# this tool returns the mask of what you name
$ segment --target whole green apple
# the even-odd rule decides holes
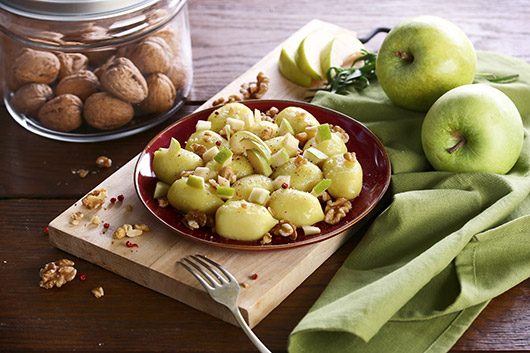
[[[453,88],[473,82],[476,68],[476,54],[472,43],[463,31],[453,23],[436,16],[417,16],[402,21],[392,29],[384,40],[377,56],[376,65],[376,72],[379,83],[386,94],[394,103],[405,108],[417,111],[427,111],[436,100],[443,94]]]
[[[510,98],[499,90],[490,86],[479,84],[472,84],[458,87],[446,93],[435,102],[427,113],[422,125],[421,136],[424,153],[431,164],[436,170],[456,172],[489,172],[501,174],[506,174],[514,166],[522,149],[524,133],[524,129],[521,117],[517,108]]]

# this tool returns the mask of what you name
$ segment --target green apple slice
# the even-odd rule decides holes
[[[248,200],[251,202],[263,205],[265,203],[269,196],[270,192],[264,188],[254,187],[250,193]]]
[[[342,32],[329,42],[322,50],[320,58],[322,70],[325,76],[330,67],[350,67],[356,58],[362,55],[361,51],[364,47],[363,45],[353,33],[349,32]]]
[[[272,159],[271,164],[272,167],[275,168],[285,163],[289,160],[290,156],[285,147],[282,147],[282,148],[272,155],[271,158]]]
[[[282,146],[287,150],[287,151],[290,157],[294,157],[298,154],[299,146],[299,140],[295,138],[292,134],[288,133],[284,135]]]
[[[328,123],[320,125],[317,127],[316,142],[318,143],[333,139],[332,138],[332,136],[330,127]]]
[[[168,191],[170,187],[170,185],[165,183],[161,181],[157,181],[153,195],[153,198],[156,199],[166,196]]]
[[[193,175],[190,175],[188,178],[186,183],[190,186],[196,188],[200,189],[204,189],[204,180],[202,177]]]
[[[290,122],[286,119],[282,119],[278,130],[278,134],[281,136],[285,135],[285,134],[289,133],[293,135],[295,134],[295,132]]]
[[[233,152],[237,154],[243,153],[249,149],[255,149],[259,150],[266,159],[269,164],[271,163],[271,156],[272,152],[268,146],[263,140],[253,133],[248,131],[239,131],[234,134],[230,140],[230,147]]]
[[[325,76],[322,69],[320,57],[323,49],[335,36],[335,34],[326,30],[319,29],[308,34],[300,44],[296,52],[295,57],[296,63],[302,72],[316,80],[323,80]]]
[[[304,151],[303,156],[305,158],[311,162],[317,165],[318,165],[324,162],[328,157],[328,155],[314,147],[310,147]]]
[[[222,198],[230,198],[234,196],[235,194],[235,188],[231,187],[222,186],[218,186],[217,189],[217,195]]]
[[[231,160],[233,154],[231,150],[227,148],[224,148],[216,154],[213,158],[216,162],[223,166],[230,164]]]
[[[296,52],[300,42],[292,40],[287,40],[283,46],[280,54],[278,68],[283,77],[294,83],[304,87],[310,87],[311,83],[311,77],[307,75],[300,69],[296,63],[295,58]]]
[[[272,174],[272,170],[270,165],[266,158],[261,154],[261,152],[256,149],[251,149],[247,150],[247,156],[249,161],[254,169],[257,173],[262,174],[266,176],[270,176]]]
[[[324,179],[314,186],[311,192],[313,195],[317,196],[319,195],[330,187],[332,183],[332,180],[330,179]]]

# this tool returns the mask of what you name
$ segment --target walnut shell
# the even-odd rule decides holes
[[[59,59],[52,53],[28,49],[24,49],[22,52],[14,61],[13,69],[16,80],[21,83],[33,83],[31,82],[50,84],[54,82],[58,75],[60,67]]]
[[[99,87],[99,81],[97,77],[93,72],[86,70],[82,70],[75,73],[64,78],[57,84],[56,89],[56,94],[59,95],[68,93],[73,94],[77,96],[84,101],[91,95],[97,91]]]
[[[98,67],[104,64],[112,58],[116,53],[116,49],[107,49],[103,50],[97,50],[83,52],[84,55],[87,56],[90,65],[94,67]]]
[[[136,67],[128,58],[120,57],[113,60],[101,76],[101,85],[102,89],[114,95],[118,98],[129,103],[139,103],[147,97],[148,90],[146,81],[139,70]]]
[[[85,55],[78,53],[61,53],[57,55],[60,63],[60,68],[58,76],[59,81],[63,79],[64,77],[69,76],[81,70],[86,70],[88,66],[88,59]]]
[[[165,40],[159,37],[152,36],[147,38],[136,45],[130,56],[131,61],[135,64],[142,73],[146,75],[156,72],[160,72],[162,73],[167,71],[170,65],[172,56],[171,50]]]
[[[148,89],[148,95],[146,99],[140,103],[140,107],[144,112],[151,113],[162,113],[167,111],[172,107],[176,97],[176,90],[170,79],[165,75],[161,73],[154,73],[146,78]]]
[[[84,107],[83,115],[87,123],[92,127],[103,130],[108,130],[118,128],[130,122],[134,115],[134,110],[131,104],[123,101],[114,97],[108,93],[104,92],[94,93],[94,94],[87,98]]]
[[[168,25],[153,34],[152,36],[162,38],[168,45],[173,55],[178,55],[180,47],[181,41],[180,33],[176,30],[174,26]]]
[[[183,89],[186,85],[189,79],[189,77],[192,73],[192,69],[190,65],[186,64],[180,56],[176,56],[167,72],[165,74],[171,81],[177,90]]]
[[[32,117],[36,117],[40,109],[47,101],[53,97],[53,92],[50,86],[42,83],[31,83],[21,87],[16,91],[11,99],[11,103],[14,109],[19,113]]]
[[[76,129],[82,125],[82,116],[83,102],[77,96],[70,94],[63,94],[52,99],[45,103],[39,111],[38,117],[43,126],[53,130],[68,132]]]

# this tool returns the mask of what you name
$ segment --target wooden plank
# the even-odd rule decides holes
[[[143,207],[134,190],[133,175],[136,157],[100,184],[95,189],[105,188],[111,197],[124,196],[124,201],[112,204],[107,201],[103,207],[95,211],[88,210],[78,201],[49,224],[50,240],[54,246],[87,260],[143,285],[226,321],[236,324],[231,315],[222,305],[214,303],[197,281],[186,271],[177,265],[176,261],[190,254],[200,253],[222,264],[242,282],[247,282],[250,287],[242,289],[239,304],[243,315],[251,327],[256,325],[295,289],[348,239],[353,232],[344,233],[323,242],[287,250],[259,252],[234,251],[209,246],[181,238],[156,221]],[[205,103],[202,107],[208,107],[218,96],[226,96],[238,92],[241,83],[255,80],[257,73],[261,71],[267,72],[271,79],[269,91],[264,98],[302,99],[307,90],[284,79],[278,71],[277,65],[281,44],[259,62]],[[117,240],[111,238],[113,231],[125,223],[144,223],[150,225],[151,231],[137,238]],[[292,40],[300,40],[316,28],[325,28],[339,32],[339,27],[321,21],[313,20],[293,35]],[[86,215],[81,223],[75,226],[70,223],[70,215],[80,211]],[[90,220],[96,213],[101,220],[101,225],[93,225]],[[126,240],[136,243],[138,248],[128,248],[125,244]],[[259,273],[259,281],[249,280],[253,273]],[[131,211],[125,210],[125,205],[133,206]],[[111,226],[107,229],[102,227],[103,222]]]

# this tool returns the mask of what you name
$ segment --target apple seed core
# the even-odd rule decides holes
[[[410,54],[406,52],[402,51],[397,51],[396,54],[396,56],[400,58],[403,61],[407,63],[411,63],[414,61],[414,57]]]

